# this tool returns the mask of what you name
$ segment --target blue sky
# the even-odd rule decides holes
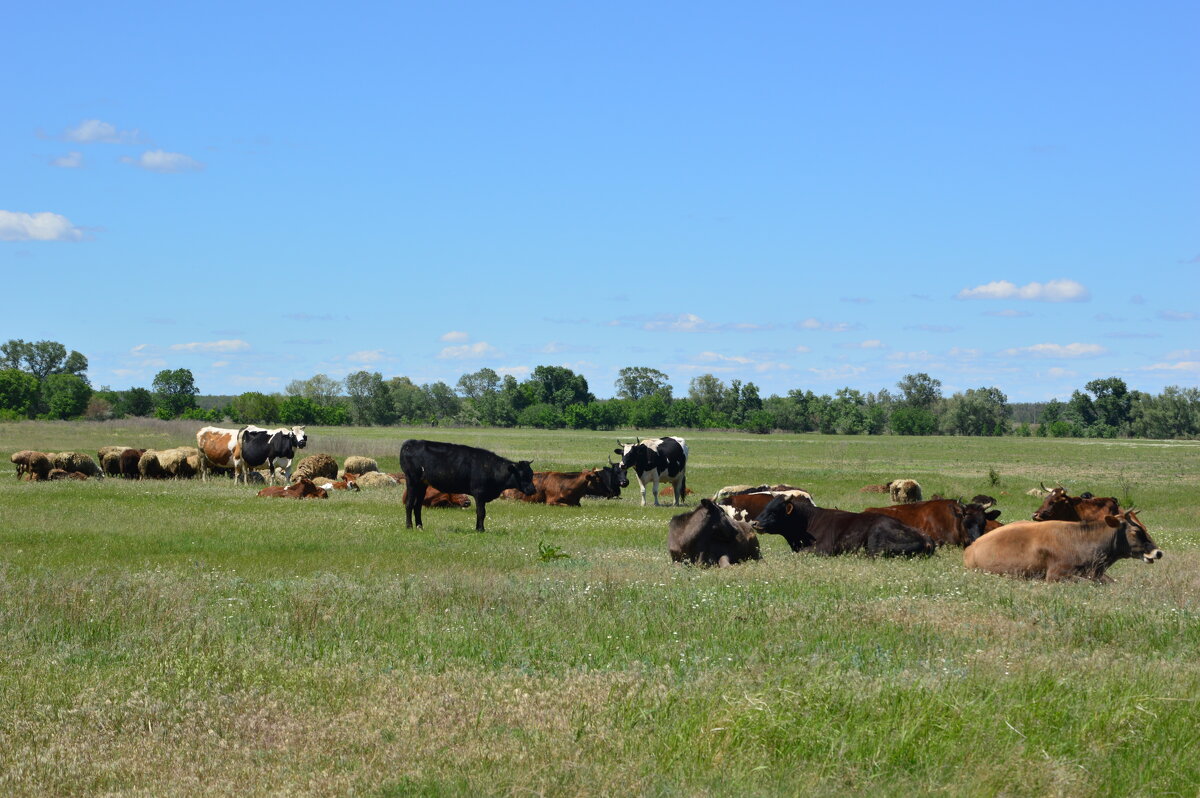
[[[765,393],[891,388],[904,373],[928,371],[950,391],[995,384],[1017,402],[1066,396],[1092,378],[1117,375],[1141,390],[1200,383],[1200,4],[1158,3],[855,4],[747,3],[144,4],[18,4],[7,13],[5,124],[0,125],[0,264],[8,294],[0,338],[55,339],[88,355],[94,385],[147,385],[159,368],[191,368],[203,393],[281,390],[292,379],[366,369],[448,383],[485,365],[520,377],[537,364],[566,365],[586,375],[595,394],[607,397],[620,367],[651,366],[669,373],[678,395],[701,372],[756,382]]]

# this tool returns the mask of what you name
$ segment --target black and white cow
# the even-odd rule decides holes
[[[269,430],[249,424],[238,432],[237,447],[238,454],[236,467],[243,481],[248,481],[250,471],[264,464],[268,465],[270,484],[275,484],[276,468],[282,469],[284,475],[283,484],[288,484],[291,476],[291,465],[295,450],[304,448],[306,444],[306,434],[301,426]]]
[[[623,456],[620,463],[621,468],[633,469],[638,477],[642,506],[646,505],[645,496],[647,483],[653,483],[654,505],[659,506],[658,498],[660,481],[672,484],[675,505],[681,505],[686,488],[686,465],[688,449],[684,438],[669,436],[663,438],[639,439],[633,444],[621,444],[614,452]]]

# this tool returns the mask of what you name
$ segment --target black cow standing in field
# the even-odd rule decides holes
[[[402,443],[399,456],[401,468],[410,487],[406,504],[406,528],[412,528],[414,510],[417,528],[423,528],[421,513],[423,490],[412,490],[414,486],[428,485],[447,493],[468,494],[476,501],[476,531],[484,531],[485,504],[497,498],[504,489],[517,489],[528,495],[535,493],[531,461],[511,461],[485,449],[445,442],[410,439]]]
[[[754,530],[782,535],[794,552],[810,547],[816,552],[827,555],[836,555],[864,549],[871,555],[931,555],[935,549],[934,541],[922,532],[886,515],[874,513],[856,513],[838,510],[817,508],[806,500],[781,496],[772,500],[752,523]]]
[[[660,480],[672,484],[675,505],[680,505],[686,490],[686,467],[688,448],[683,438],[668,436],[669,437],[640,440],[633,444],[621,444],[618,439],[619,447],[613,451],[622,456],[620,466],[627,469],[632,468],[637,475],[641,496],[641,505],[645,506],[646,483],[653,483],[654,505],[659,506],[658,497]]]
[[[270,430],[251,425],[239,430],[237,440],[238,458],[237,469],[246,484],[249,480],[249,472],[264,464],[268,465],[270,484],[275,485],[275,470],[277,466],[284,471],[284,485],[289,483],[291,475],[291,465],[296,449],[303,449],[306,444],[306,434],[302,427],[282,428]]]

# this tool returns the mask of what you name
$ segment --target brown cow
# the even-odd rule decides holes
[[[1053,489],[1045,498],[1042,505],[1032,516],[1033,521],[1071,521],[1076,522],[1101,521],[1108,516],[1120,514],[1118,499],[1114,497],[1099,498],[1087,493],[1076,497],[1067,495],[1066,489],[1060,486]]]
[[[241,454],[238,442],[239,430],[208,426],[201,429],[196,433],[197,448],[200,452],[200,472],[203,481],[207,481],[209,472],[215,468],[224,470],[233,469],[235,484],[240,478],[238,466],[241,461]]]
[[[939,545],[968,546],[986,532],[986,522],[993,521],[1000,515],[1000,510],[988,511],[979,503],[964,504],[953,499],[936,499],[884,507],[866,508],[864,512],[888,515],[926,533]]]
[[[726,512],[709,499],[704,498],[696,509],[674,516],[669,523],[668,550],[673,561],[725,567],[747,560],[761,559],[758,537],[750,524],[731,519]]]
[[[422,502],[422,507],[441,508],[469,508],[471,504],[471,497],[466,494],[452,494],[441,491],[428,484]],[[387,474],[405,487],[405,491],[402,499],[407,502],[408,489],[404,474],[400,472]],[[347,477],[352,476],[348,472]]]
[[[726,506],[745,513],[746,517],[751,520],[755,519],[775,497],[780,496],[797,498],[815,506],[811,496],[807,491],[792,488],[782,489],[760,490],[750,492],[736,493],[725,497],[717,502],[720,506]]]
[[[318,477],[315,482],[318,486],[328,491],[333,490],[345,490],[359,492],[360,489],[357,483],[357,475],[351,472],[347,472],[343,480],[337,481]],[[293,475],[293,479],[297,479],[296,475]]]
[[[579,506],[583,497],[597,492],[602,493],[605,489],[604,481],[598,469],[590,469],[578,472],[561,472],[545,471],[533,472],[534,494],[525,495],[521,490],[509,489],[502,492],[501,497],[533,503],[561,506]]]
[[[329,497],[325,489],[317,486],[310,480],[304,477],[301,480],[289,486],[270,486],[259,491],[257,495],[261,497],[272,497],[302,499],[307,498],[316,498],[325,499]]]
[[[1049,582],[1072,577],[1091,579],[1100,582],[1112,582],[1105,572],[1118,559],[1140,557],[1147,563],[1152,563],[1164,556],[1131,509],[1120,515],[1109,515],[1101,522],[1027,521],[1010,523],[983,536],[964,551],[964,564],[970,568],[1031,579],[1042,578]]]

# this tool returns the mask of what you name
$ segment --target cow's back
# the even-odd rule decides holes
[[[400,453],[401,468],[410,479],[420,479],[442,491],[449,493],[463,493],[475,495],[486,483],[503,479],[503,467],[508,461],[491,451],[475,447],[438,441],[411,439],[402,442]]]
[[[964,551],[964,565],[969,568],[998,573],[1025,576],[1044,576],[1053,549],[1056,536],[1064,534],[1064,523],[1074,527],[1079,525],[1071,522],[1055,521],[1034,522],[1029,520],[1004,525],[982,536]]]

